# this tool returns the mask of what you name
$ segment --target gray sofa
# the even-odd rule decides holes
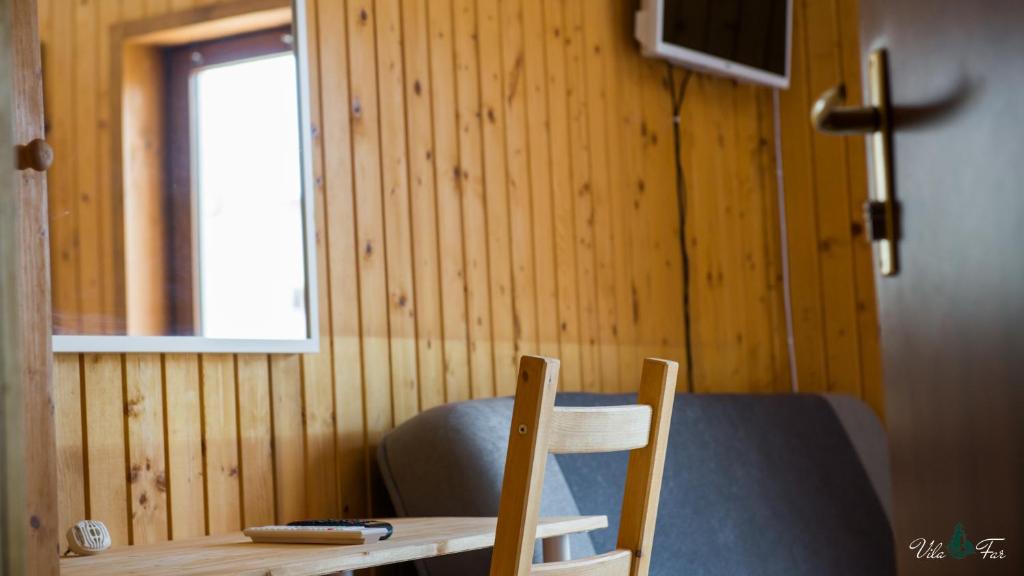
[[[895,573],[892,537],[889,521],[888,459],[885,432],[869,408],[857,400],[842,396],[792,395],[676,395],[650,571],[652,576],[694,575],[879,576]],[[511,397],[446,405],[424,412],[393,431],[379,444],[378,463],[396,511],[400,516],[496,516],[512,409]],[[572,537],[571,547],[574,558],[614,549],[627,459],[626,452],[596,455],[551,455],[543,489],[542,515],[607,514],[610,528]],[[488,574],[489,549],[435,559],[416,565],[421,576],[467,576]],[[631,404],[636,395],[559,394],[557,404],[576,406]]]

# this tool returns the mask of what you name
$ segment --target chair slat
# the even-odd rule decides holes
[[[583,559],[534,565],[531,572],[531,576],[628,576],[630,572],[632,552],[626,550],[617,550],[596,556]]]
[[[490,572],[490,576],[528,576],[532,562],[547,454],[547,441],[557,385],[559,363],[556,359],[528,356],[522,356],[521,360],[499,507],[499,512]]]
[[[647,447],[630,453],[617,542],[617,548],[636,551],[636,558],[631,570],[631,576],[646,576],[649,571],[660,494],[679,364],[669,361],[649,358],[644,361],[637,401],[655,407],[650,443]]]
[[[594,407],[556,407],[552,416],[551,428],[549,432],[548,448],[551,453],[585,453],[608,452],[639,449],[648,445],[653,408],[648,405],[630,405],[626,406]]]

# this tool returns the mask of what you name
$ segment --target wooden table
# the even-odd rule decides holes
[[[259,544],[251,542],[241,532],[147,545],[116,547],[98,556],[65,558],[61,560],[61,576],[113,576],[125,574],[161,576],[232,574],[281,576],[329,574],[491,547],[494,543],[496,518],[469,518],[437,517],[433,518],[406,518],[389,520],[394,526],[394,533],[388,540],[364,545]],[[545,549],[564,551],[565,535],[608,527],[606,516],[541,518],[536,537],[546,539]]]

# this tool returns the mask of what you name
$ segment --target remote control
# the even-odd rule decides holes
[[[386,529],[386,534],[379,539],[384,540],[388,539],[393,533],[393,526],[387,522],[372,520],[350,519],[319,519],[315,520],[306,520],[291,522],[287,526],[304,527],[328,527],[381,528]]]
[[[322,544],[345,545],[358,545],[374,543],[387,536],[387,529],[383,527],[372,528],[357,526],[287,526],[269,526],[251,527],[246,529],[242,532],[256,543],[273,544]]]

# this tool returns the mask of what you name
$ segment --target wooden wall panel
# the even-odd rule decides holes
[[[683,361],[682,279],[671,104],[664,62],[641,59],[631,36],[632,3],[571,0],[309,0],[321,352],[308,355],[59,355],[56,360],[62,528],[84,514],[107,522],[117,542],[146,542],[310,516],[363,516],[387,509],[374,464],[378,441],[393,425],[444,402],[513,393],[518,354],[543,352],[560,356],[562,390],[635,391],[641,357],[657,355]],[[694,383],[679,383],[698,392],[786,392],[792,388],[784,302],[781,208],[786,216],[797,379],[802,391],[851,391],[881,410],[873,287],[859,206],[866,192],[862,145],[811,134],[806,110],[819,89],[840,78],[857,87],[856,0],[830,0],[824,5],[797,4],[793,88],[778,94],[786,202],[779,204],[773,92],[699,74],[692,78],[680,118],[688,205],[685,237],[691,256]],[[77,307],[82,266],[95,266],[76,246],[116,246],[110,224],[116,200],[103,195],[110,181],[109,74],[109,38],[104,31],[112,23],[224,0],[45,0],[43,19],[49,128],[59,159],[50,176],[52,219],[69,219],[74,225],[53,227],[54,295]],[[77,165],[75,150],[90,145],[90,152],[93,166]],[[60,89],[68,83],[97,92],[93,103],[78,89]],[[96,203],[83,212],[83,194]],[[80,243],[79,234],[102,234]]]
[[[355,211],[360,289],[364,380],[369,385],[364,386],[368,436],[378,440],[393,423],[389,345],[388,301],[382,196],[378,94],[376,69],[375,18],[374,5],[371,0],[352,0],[348,5],[350,104],[354,177]]]
[[[500,20],[499,31],[501,60],[490,64],[502,68],[502,104],[504,108],[506,183],[511,250],[513,313],[516,355],[538,348],[536,287],[533,255],[534,243],[529,175],[527,116],[525,97],[522,0],[505,0],[498,3]]]
[[[870,252],[861,207],[867,193],[864,142],[860,139],[815,133],[806,121],[808,106],[826,89],[841,81],[846,83],[853,102],[859,101],[861,90],[856,0],[796,1],[791,89],[779,94],[791,292],[792,296],[797,388],[803,391],[823,391],[847,393],[863,397],[880,415],[884,412],[879,353],[877,312]]]
[[[127,441],[131,543],[142,544],[157,542],[168,539],[167,480],[166,469],[162,385],[163,375],[162,358],[155,354],[124,355],[123,368],[125,387],[125,412]]]
[[[459,134],[459,182],[462,200],[463,238],[466,291],[467,337],[469,345],[471,396],[475,398],[494,396],[495,392],[494,363],[494,348],[492,344],[491,309],[488,269],[489,265],[487,242],[488,231],[482,162],[481,109],[478,53],[477,48],[478,30],[475,0],[456,0],[453,5],[455,44],[457,127]]]
[[[302,358],[304,432],[306,440],[305,464],[307,471],[307,507],[311,510],[322,510],[336,517],[339,511],[339,493],[337,489],[337,475],[333,364],[332,350],[325,347],[315,354],[305,354]],[[321,114],[321,102],[319,54],[319,15],[314,6],[307,14],[310,103],[313,118],[319,119]],[[324,185],[324,150],[318,120],[311,120],[313,137],[312,159],[316,230],[326,230],[326,189]],[[331,328],[329,285],[326,274],[317,274],[317,282],[319,339],[323,342],[329,341]],[[325,234],[316,234],[317,270],[327,270],[328,249]]]
[[[240,471],[242,488],[242,522],[244,526],[265,525],[274,523],[274,482],[270,382],[270,365],[266,355],[237,355],[237,392]]]
[[[617,391],[620,377],[618,352],[617,303],[616,293],[618,288],[615,260],[616,240],[611,218],[612,207],[611,166],[620,164],[612,161],[609,155],[608,130],[610,105],[604,77],[608,70],[610,52],[604,32],[611,4],[607,2],[593,3],[582,2],[580,14],[583,20],[574,20],[573,25],[580,26],[582,30],[578,37],[585,59],[584,73],[585,81],[583,85],[588,103],[586,120],[589,133],[590,152],[589,157],[590,166],[589,193],[593,201],[592,213],[586,224],[593,231],[595,259],[598,364],[602,391]]]
[[[131,541],[131,516],[129,510],[129,483],[127,418],[129,406],[126,401],[124,382],[124,369],[121,356],[86,354],[83,358],[83,421],[87,476],[81,480],[87,488],[87,508],[90,518],[102,521],[108,528],[114,541],[123,543]],[[58,406],[64,398],[58,397]]]
[[[100,103],[97,98],[75,98],[73,111],[75,142],[84,141],[93,145],[76,148],[74,178],[76,186],[77,213],[80,230],[90,228],[91,224],[99,221],[98,201],[100,197],[97,167],[98,132],[97,109]],[[102,292],[104,273],[104,264],[99,244],[100,234],[86,233],[80,235],[78,248],[79,262],[79,292],[82,320],[81,328],[89,333],[103,333],[102,324],[105,298]],[[91,32],[98,29],[98,6],[96,2],[81,2],[74,9],[75,53],[98,54],[98,34]],[[98,60],[90,58],[74,58],[74,89],[79,93],[98,94]]]
[[[415,296],[412,261],[413,257],[410,230],[410,205],[408,179],[404,90],[402,31],[400,0],[383,0],[377,3],[377,52],[381,99],[380,103],[381,149],[383,180],[383,210],[385,217],[385,242],[387,253],[388,294],[393,403],[395,425],[399,424],[418,413],[419,407],[416,353]]]
[[[608,130],[607,134],[608,156],[619,160],[610,163],[610,213],[616,275],[616,290],[615,297],[616,321],[614,332],[618,339],[619,381],[606,386],[607,391],[632,391],[638,384],[643,358],[636,346],[637,328],[633,315],[633,291],[635,268],[632,256],[634,240],[629,230],[634,192],[640,176],[635,143],[632,139],[635,108],[619,104],[636,100],[627,92],[637,87],[627,78],[634,68],[629,61],[630,51],[633,45],[628,35],[620,33],[632,19],[631,8],[627,3],[611,3],[608,9],[612,11],[600,20],[602,40],[607,57],[605,61],[604,84],[607,102]]]
[[[441,295],[433,157],[432,89],[428,45],[427,12],[426,0],[402,0],[402,15],[406,102],[405,117],[407,131],[406,148],[408,157],[414,285],[415,297],[412,305],[415,312],[416,340],[419,384],[419,409],[426,409],[444,403],[444,359],[442,345]]]
[[[321,341],[321,347],[330,347],[334,359],[334,405],[336,422],[338,486],[342,514],[358,516],[366,515],[366,475],[362,473],[366,463],[364,402],[360,302],[357,263],[360,254],[356,242],[350,115],[349,106],[333,105],[321,108],[320,128],[324,157],[324,185],[327,190],[325,211],[328,266],[322,274],[328,275],[330,290],[330,337]],[[347,70],[348,62],[346,7],[343,2],[320,2],[316,5],[319,33],[319,70]],[[332,102],[349,103],[348,75],[340,72],[322,73],[318,76],[321,90]],[[417,282],[417,294],[424,293]]]
[[[305,437],[302,419],[301,362],[298,355],[281,355],[271,357],[272,414],[275,493],[274,497],[276,522],[285,523],[302,519],[306,516],[307,506],[306,498]]]
[[[203,355],[200,360],[203,444],[205,451],[205,465],[204,470],[207,529],[209,533],[222,533],[240,529],[242,515],[240,499],[236,384],[234,358],[230,355]]]
[[[579,316],[577,296],[574,194],[557,192],[571,190],[571,174],[569,162],[556,161],[552,158],[550,162],[550,201],[548,205],[553,223],[554,282],[557,289],[557,326],[561,364],[561,376],[566,383],[565,390],[579,391],[581,363]],[[543,36],[537,40],[544,45],[548,106],[548,126],[551,150],[570,150],[567,118],[568,113],[564,29],[564,1],[543,1]]]
[[[59,526],[68,526],[86,516],[87,488],[84,484],[85,473],[84,469],[85,463],[82,414],[81,377],[80,355],[63,355],[57,357],[53,365],[54,395],[62,400],[57,405],[58,411],[54,416],[56,431]]]
[[[504,137],[505,131],[504,92],[502,68],[501,26],[500,7],[497,2],[477,1],[477,47],[480,63],[480,112],[483,117],[483,165],[488,239],[486,243],[489,260],[489,288],[491,301],[492,325],[496,391],[497,395],[511,395],[515,390],[518,357],[516,342],[518,332],[513,298],[511,242],[508,196],[506,151]]]
[[[577,388],[586,391],[597,391],[600,386],[596,290],[592,186],[590,182],[589,135],[586,124],[588,105],[585,89],[585,41],[583,36],[581,0],[564,0],[563,31],[565,38],[569,147],[561,160],[570,166],[571,182],[569,190],[573,200],[575,222],[562,224],[572,228],[576,244],[576,274],[578,286],[578,299],[580,355],[580,380]]]
[[[190,355],[166,355],[164,359],[164,415],[167,431],[167,478],[171,519],[170,530],[172,538],[184,538],[204,535],[206,531],[204,467],[204,431],[202,405],[210,403],[205,394],[209,386],[205,377],[208,367],[204,365],[201,371],[198,357]]]
[[[516,80],[526,104],[526,155],[529,178],[523,182],[524,192],[528,197],[530,213],[521,216],[532,224],[533,260],[533,272],[535,280],[536,322],[536,350],[544,356],[559,357],[557,277],[554,249],[554,227],[552,210],[551,163],[547,93],[547,85],[542,0],[523,0],[518,8],[522,27],[521,50],[515,57],[519,69]]]
[[[43,43],[44,79],[44,101],[47,139],[53,148],[55,156],[59,154],[64,160],[55,163],[47,173],[50,235],[51,278],[55,333],[76,333],[80,328],[79,258],[77,252],[79,223],[77,217],[75,186],[75,157],[79,144],[75,138],[74,105],[74,88],[68,89],[69,80],[73,78],[74,50],[73,36],[75,32],[73,6],[56,0],[44,0],[40,5],[40,35]],[[51,38],[65,38],[65,42],[51,42]],[[57,85],[57,78],[66,79]]]
[[[466,285],[461,193],[462,185],[459,152],[459,136],[457,124],[457,107],[452,10],[452,0],[429,0],[427,4],[428,50],[432,79],[433,155],[437,213],[439,264],[441,287],[441,308],[446,402],[466,400],[470,398],[468,331],[466,309]]]

